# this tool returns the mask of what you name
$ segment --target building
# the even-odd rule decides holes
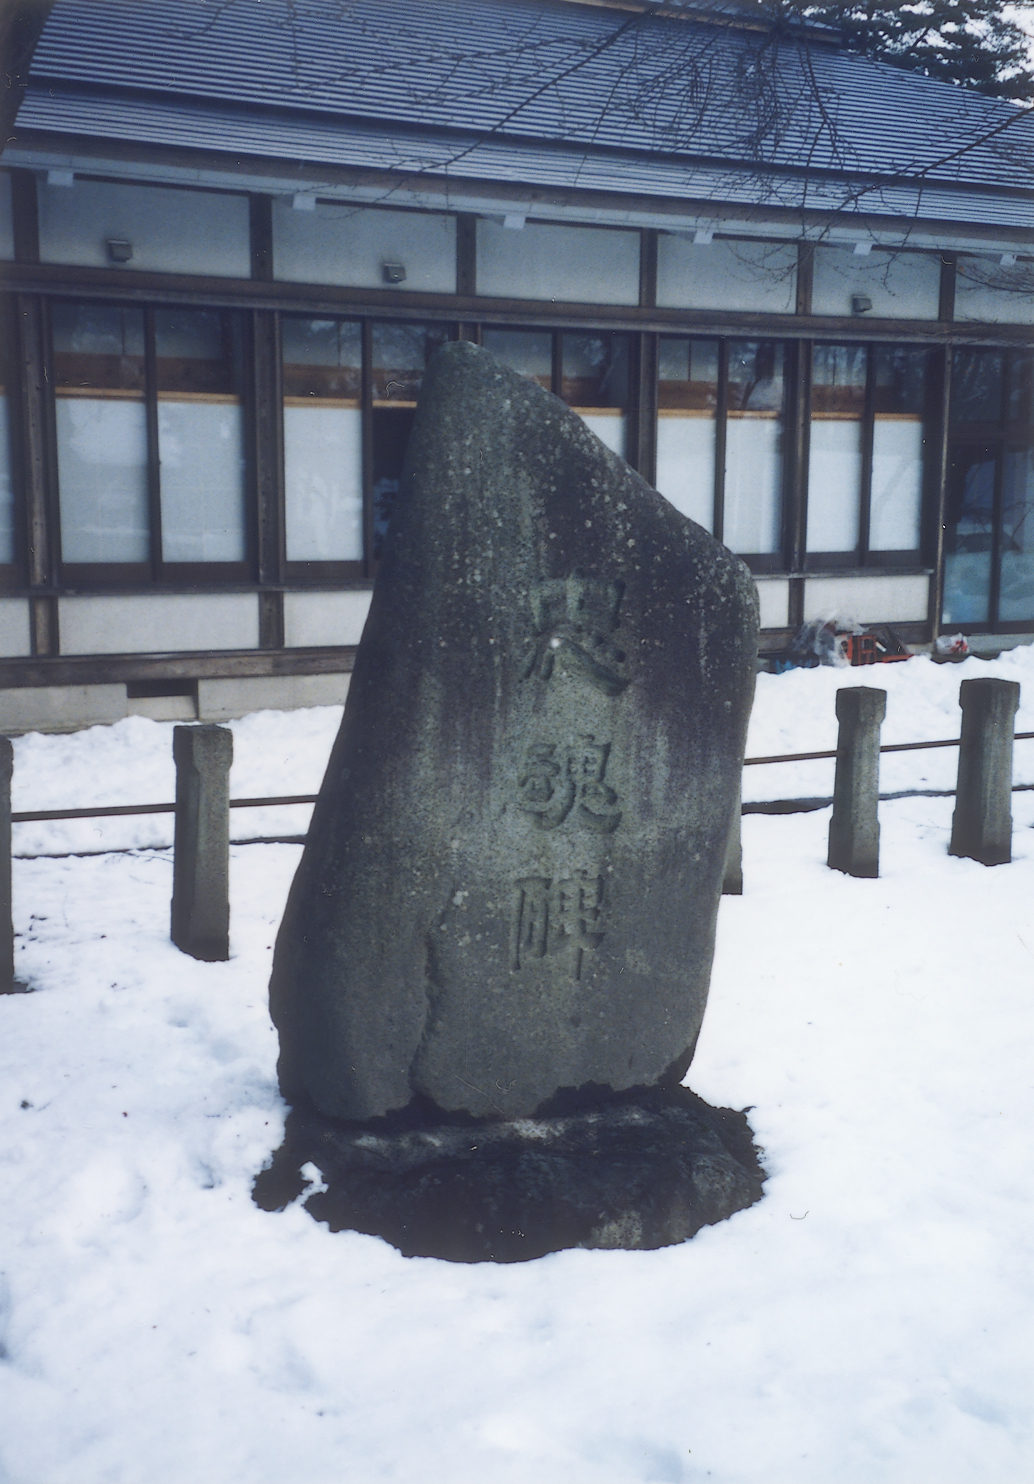
[[[766,652],[777,653],[803,620],[836,612],[891,625],[912,644],[944,630],[1012,637],[1034,633],[1034,122],[1009,105],[847,54],[828,31],[773,32],[737,10],[673,12],[628,0],[55,0],[17,93],[0,165],[5,445],[0,451],[0,711],[6,731],[147,716],[222,718],[258,707],[313,704],[343,697],[427,357],[448,337],[473,338],[562,397],[672,501],[743,556],[757,576]]]

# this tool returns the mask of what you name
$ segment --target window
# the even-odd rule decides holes
[[[362,421],[362,334],[359,322],[285,317],[282,322],[283,365],[286,556],[288,562],[362,562],[364,551]]]
[[[956,349],[953,358],[950,432],[951,454],[946,494],[943,623],[996,627],[1024,626],[1034,618],[1034,356],[1029,350]]]
[[[171,575],[189,565],[213,580],[247,576],[241,334],[237,317],[224,311],[57,303],[51,310],[60,522],[60,552],[66,580],[138,580]]]
[[[363,323],[357,320],[284,316],[282,322],[284,421],[285,553],[291,579],[335,580],[363,577],[378,557],[398,490],[423,372],[433,352],[450,338],[449,326],[390,322]]]
[[[784,346],[778,342],[661,337],[658,355],[657,487],[675,506],[761,570],[780,563],[782,543],[784,378]]]
[[[779,554],[782,542],[784,379],[784,346],[777,341],[731,341],[728,353],[728,397],[722,539],[731,550],[744,555],[769,556]]]
[[[661,337],[658,353],[658,406],[656,487],[679,511],[713,533],[715,521],[716,440],[719,372],[719,341]]]
[[[917,562],[919,558],[924,481],[924,432],[929,385],[929,351],[905,347],[816,343],[812,355],[811,400],[808,465],[806,537],[809,567]]]
[[[622,457],[626,457],[629,395],[629,336],[605,332],[561,332],[484,328],[481,345],[510,367],[553,391],[575,411],[608,448]]]

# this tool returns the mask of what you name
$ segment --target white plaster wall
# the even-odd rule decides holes
[[[456,224],[453,215],[319,204],[312,210],[296,210],[288,203],[273,201],[274,274],[280,280],[362,287],[384,287],[383,263],[400,261],[406,269],[406,279],[392,288],[427,292],[456,293]]]
[[[14,256],[14,248],[11,177],[7,171],[0,172],[0,260],[12,260]]]
[[[76,180],[71,187],[48,186],[43,178],[39,185],[40,254],[42,262],[108,267],[107,239],[129,240],[134,255],[124,268],[246,278],[250,276],[249,211],[247,197],[128,184]]]
[[[0,690],[0,727],[7,734],[31,731],[64,731],[95,724],[112,723],[127,716],[125,684],[104,684],[97,685],[11,688]]]
[[[758,592],[760,604],[760,625],[762,629],[788,627],[789,580],[785,578],[774,578],[756,577],[755,582]]]
[[[939,306],[940,262],[938,255],[919,253],[888,253],[875,250],[864,256],[856,255],[850,247],[819,247],[815,249],[812,306],[813,314],[843,316],[852,314],[851,297],[858,293],[872,299],[871,315],[875,317],[936,320]],[[860,325],[867,315],[857,317]]]
[[[118,597],[97,596],[60,598],[59,603],[59,627],[61,654],[152,653],[246,649],[258,646],[258,600],[256,594],[222,594],[212,595],[162,594]]]
[[[657,300],[659,307],[755,310],[777,313],[793,313],[796,303],[796,274],[797,252],[794,246],[763,243],[715,241],[698,245],[689,238],[665,233],[659,238]]]
[[[289,592],[284,595],[284,626],[286,647],[306,647],[358,645],[364,627],[372,595],[370,591],[344,591]]]
[[[265,709],[286,710],[313,706],[343,704],[351,676],[345,672],[319,675],[255,677],[227,679],[200,680],[198,684],[198,713],[202,721],[220,721],[242,716],[252,711]]]
[[[633,231],[533,223],[515,231],[489,219],[479,219],[477,226],[477,292],[482,295],[575,302],[637,305],[639,301],[639,234]]]
[[[27,656],[31,653],[29,609],[27,600],[15,598],[0,599],[0,655],[7,657]]]
[[[878,575],[808,578],[805,584],[804,616],[805,622],[839,615],[852,617],[863,623],[924,621],[928,616],[929,576],[922,575]]]
[[[1034,263],[1023,263],[1004,267],[993,260],[961,257],[958,262],[956,278],[955,320],[976,320],[993,323],[1034,323]]]

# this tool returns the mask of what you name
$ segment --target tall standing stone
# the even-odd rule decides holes
[[[644,483],[555,398],[467,343],[440,350],[425,375],[407,466],[341,724],[279,935],[270,994],[281,1045],[280,1078],[285,1096],[338,1119],[361,1120],[402,1108],[419,1094],[444,1109],[512,1118],[531,1113],[564,1089],[615,1091],[680,1079],[692,1056],[705,1005],[719,900],[754,682],[757,598],[747,567]]]

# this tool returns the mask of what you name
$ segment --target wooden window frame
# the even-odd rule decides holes
[[[807,416],[803,418],[799,478],[799,535],[802,570],[805,574],[888,571],[917,571],[924,567],[929,541],[929,519],[937,459],[937,369],[928,357],[922,418],[922,464],[920,478],[920,515],[918,543],[914,548],[872,551],[869,544],[870,531],[874,440],[876,419],[876,376],[878,352],[887,342],[845,337],[837,340],[815,340],[807,342],[808,381],[797,390],[801,401],[807,408]],[[812,366],[815,347],[823,345],[859,347],[866,352],[866,375],[861,419],[861,452],[858,541],[854,549],[837,552],[810,551],[806,539],[810,451]],[[929,347],[902,343],[901,349],[929,351]]]
[[[254,361],[254,348],[244,314],[238,310],[212,306],[219,313],[235,316],[241,336],[241,365],[236,368],[242,414],[244,559],[237,562],[169,562],[162,556],[157,369],[155,341],[155,308],[176,308],[180,305],[130,305],[113,297],[89,302],[142,308],[144,321],[145,404],[147,425],[148,558],[145,562],[95,563],[67,562],[62,555],[56,415],[57,392],[53,361],[52,304],[84,302],[70,295],[59,295],[43,302],[45,377],[51,390],[47,400],[47,437],[52,488],[50,519],[57,586],[77,591],[118,590],[198,591],[219,590],[255,583],[256,513],[254,378],[247,374]],[[185,305],[189,309],[203,306]]]

